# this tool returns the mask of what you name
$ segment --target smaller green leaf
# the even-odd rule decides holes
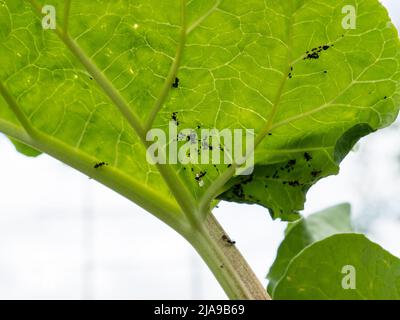
[[[42,154],[41,152],[36,150],[14,139],[10,139],[17,151],[26,156],[31,157],[36,157]]]
[[[278,250],[277,256],[267,276],[269,280],[268,291],[271,295],[276,285],[283,275],[291,260],[307,246],[315,242],[328,237],[334,234],[341,233],[353,232],[350,216],[351,208],[349,204],[342,204],[314,214],[308,217],[293,223],[289,223],[285,233],[285,237]]]
[[[356,234],[338,234],[315,243],[305,249],[292,260],[284,276],[276,286],[273,295],[273,299],[324,300],[389,300],[400,299],[400,260],[362,235]]]

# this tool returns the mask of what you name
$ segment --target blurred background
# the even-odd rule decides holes
[[[224,293],[203,262],[189,245],[173,231],[143,210],[117,194],[44,154],[32,160],[17,153],[11,143],[0,133],[0,299],[226,299]],[[400,256],[400,120],[395,125],[363,139],[343,163],[340,175],[322,180],[309,192],[305,215],[342,202],[352,203],[354,222],[358,229],[395,255]],[[262,282],[266,285],[265,276],[275,257],[276,250],[283,237],[285,223],[272,221],[267,211],[261,207],[222,203],[214,213],[234,240]],[[396,0],[382,1],[387,7],[400,31],[400,1]]]

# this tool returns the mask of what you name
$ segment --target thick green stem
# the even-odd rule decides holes
[[[236,247],[230,240],[226,233],[212,214],[209,214],[208,218],[202,225],[195,228],[191,232],[186,238],[197,251],[206,263],[230,299],[235,300],[270,300],[265,288],[262,285],[250,267]]]

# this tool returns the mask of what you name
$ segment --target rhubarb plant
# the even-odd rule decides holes
[[[249,0],[166,0],[79,1],[75,0],[0,0],[0,131],[10,138],[20,152],[29,156],[45,153],[65,163],[123,195],[166,223],[193,245],[209,267],[229,297],[233,299],[268,299],[269,295],[211,212],[219,200],[264,206],[273,219],[297,221],[303,209],[307,191],[322,178],[339,173],[340,163],[360,138],[389,125],[396,119],[400,104],[400,42],[386,10],[377,0]],[[305,244],[304,257],[281,267],[273,281],[277,298],[293,297],[302,290],[287,291],[281,277],[288,273],[298,286],[314,285],[312,277],[302,278],[299,265],[313,269],[313,255],[324,256],[333,246],[338,249],[337,265],[346,254],[343,244],[357,248],[370,245],[366,239],[353,235],[322,244]],[[336,291],[329,298],[340,298],[340,292]],[[377,263],[371,258],[364,263]]]

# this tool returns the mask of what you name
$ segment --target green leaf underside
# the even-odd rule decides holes
[[[11,138],[10,140],[11,140],[14,145],[15,149],[19,152],[29,157],[36,157],[40,155],[41,153],[41,152],[28,146],[27,145],[22,143],[17,140]]]
[[[350,213],[351,209],[349,204],[341,204],[314,214],[306,218],[301,219],[296,222],[289,224],[286,231],[285,238],[282,242],[278,250],[276,259],[271,267],[267,277],[269,280],[268,291],[271,295],[278,282],[283,276],[291,260],[309,245],[338,233],[349,233],[354,231],[351,224]]]
[[[204,129],[253,128],[259,140],[256,151],[254,174],[250,177],[232,178],[212,196],[223,200],[259,204],[269,208],[273,217],[293,220],[303,207],[307,190],[319,179],[338,172],[339,162],[358,139],[368,133],[391,123],[397,115],[399,103],[400,49],[397,33],[389,21],[386,10],[375,0],[338,1],[328,0],[321,1],[301,0],[279,1],[199,0],[187,1],[185,18],[188,31],[185,44],[181,43],[182,10],[180,1],[131,0],[109,1],[72,1],[68,16],[69,34],[90,60],[102,73],[144,123],[158,102],[163,102],[152,127],[166,129],[171,118],[176,118],[180,128]],[[55,32],[41,29],[41,20],[30,3],[44,6],[45,1],[0,0],[0,80],[34,127],[53,139],[63,142],[82,153],[109,164],[108,168],[122,173],[170,202],[175,201],[157,169],[145,161],[145,148],[136,134],[102,89]],[[228,168],[224,165],[172,166],[196,203],[211,189],[218,179]],[[11,136],[9,126],[24,131],[4,100],[0,97],[0,130]],[[342,7],[352,3],[358,8],[357,30],[342,30]],[[180,87],[174,88],[166,81],[180,45],[184,55],[176,69]],[[66,1],[54,0],[58,25],[63,26]],[[163,101],[163,90],[167,85],[171,89]],[[313,48],[317,55],[312,59],[306,58]],[[202,183],[195,177],[202,173]]]
[[[284,276],[277,285],[273,295],[273,299],[294,299],[307,300],[311,299],[348,300],[366,299],[371,300],[400,299],[400,260],[369,240],[365,236],[356,234],[339,234],[315,243],[308,247],[291,262]],[[355,271],[355,289],[344,289],[342,285],[343,278],[348,275],[348,271],[342,272],[344,266],[353,266]],[[348,283],[345,278],[345,284]]]

